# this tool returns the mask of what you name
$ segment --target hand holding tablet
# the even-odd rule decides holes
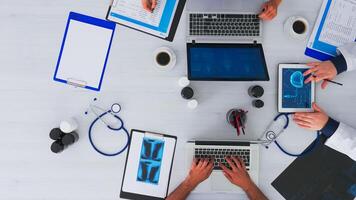
[[[280,64],[279,68],[278,103],[278,111],[282,113],[305,112],[313,112],[314,110],[312,105],[315,100],[315,85],[314,81],[306,81],[313,75],[305,76],[304,75],[310,68],[309,66],[301,64]]]
[[[335,78],[338,73],[336,68],[334,64],[330,61],[325,61],[323,62],[316,62],[308,63],[307,65],[311,67],[310,69],[306,71],[303,75],[306,76],[310,74],[313,74],[309,78],[305,80],[305,83],[308,83],[312,81],[318,82],[323,81],[320,88],[325,89],[328,83],[329,82],[342,86],[343,84],[334,81],[330,81],[333,80]]]
[[[311,130],[318,131],[322,129],[327,123],[329,119],[329,116],[315,103],[313,103],[313,109],[316,111],[308,113],[303,112],[295,113],[293,119],[294,121],[299,127]]]

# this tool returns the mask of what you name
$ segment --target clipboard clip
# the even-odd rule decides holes
[[[78,87],[85,88],[87,84],[87,82],[79,80],[72,78],[68,78],[67,80],[67,84],[74,86],[74,87]]]
[[[162,139],[164,138],[164,135],[159,133],[151,132],[144,132],[145,137],[157,138]]]

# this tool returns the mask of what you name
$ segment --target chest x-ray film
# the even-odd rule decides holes
[[[304,65],[288,65],[288,66],[280,67],[279,72],[279,111],[282,112],[304,112],[302,111],[308,112],[312,111],[312,104],[314,101],[314,96],[315,86],[313,82],[305,83],[305,80],[311,75],[305,76],[302,74],[310,68]]]
[[[131,136],[131,141],[126,164],[121,194],[126,193],[141,195],[138,199],[143,198],[150,199],[147,197],[164,198],[167,196],[169,182],[173,160],[174,152],[177,138],[168,136],[133,130]]]
[[[142,142],[140,159],[139,164],[139,166],[137,176],[137,181],[139,181],[151,184],[158,184],[159,182],[159,178],[164,147],[164,141],[160,139],[153,139],[148,137],[144,137]]]

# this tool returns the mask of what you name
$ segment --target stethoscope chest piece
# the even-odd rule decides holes
[[[286,150],[278,143],[277,138],[288,128],[289,124],[289,115],[293,114],[291,113],[281,113],[276,116],[267,128],[263,134],[260,139],[262,145],[268,148],[270,144],[275,143],[280,150],[284,153],[290,156],[296,157],[303,156],[312,151],[317,145],[319,141],[319,132],[316,133],[316,138],[312,144],[311,146],[301,153],[297,154],[291,153]]]

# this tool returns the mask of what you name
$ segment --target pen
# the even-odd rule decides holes
[[[327,79],[323,79],[326,81],[340,86],[343,86],[343,84],[338,82]],[[314,78],[317,78],[315,77],[317,76],[313,75]]]
[[[241,135],[240,134],[240,126],[238,118],[239,120],[239,118],[240,117],[235,115],[235,122],[236,124],[237,136]]]
[[[244,127],[242,123],[242,119],[240,118],[239,117],[239,122],[241,126],[241,129],[244,136],[245,134],[245,132]]]

